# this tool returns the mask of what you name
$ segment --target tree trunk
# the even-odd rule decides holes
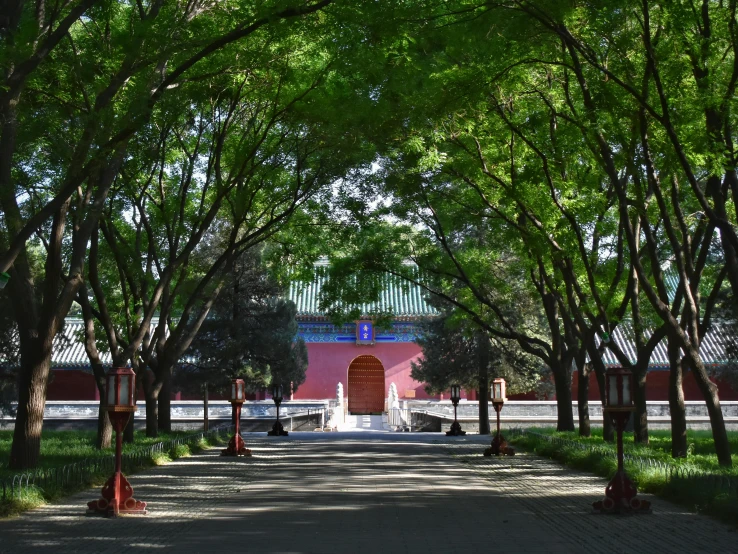
[[[606,403],[606,369],[599,350],[593,344],[588,345],[588,350],[590,357],[590,361],[594,369],[599,391],[600,400],[602,408],[603,418],[603,440],[607,442],[613,442],[615,439],[615,432],[613,424],[609,417],[605,417],[604,410]]]
[[[141,366],[135,358],[132,361],[131,366],[136,375],[136,389],[134,397],[135,403],[138,404],[139,393],[139,389],[145,389],[145,387],[141,380],[146,377],[145,371],[141,371]],[[132,444],[135,442],[135,412],[134,412],[128,422],[123,433],[123,443]]]
[[[719,464],[726,467],[732,467],[732,462],[731,451],[724,420],[724,417],[722,413],[717,388],[715,388],[705,395],[705,399],[712,428],[712,433]]]
[[[478,413],[479,435],[490,435],[489,406],[489,379],[490,349],[489,338],[486,332],[480,330],[477,334],[477,345],[479,358],[478,363],[478,400],[479,406]]]
[[[480,387],[478,391],[479,413],[479,435],[490,435],[489,397],[489,388],[488,377],[485,370],[484,378],[480,374],[479,385]]]
[[[158,437],[158,394],[154,393],[154,387],[150,387],[145,393],[146,411],[146,437]]]
[[[726,268],[729,282],[731,286],[733,303],[738,302],[738,253],[735,248],[732,239],[722,229],[719,234],[723,251],[723,257]],[[712,196],[716,202],[715,206],[719,217],[729,221],[725,208],[725,201],[722,194]],[[720,190],[719,180],[714,190]],[[718,134],[722,132],[721,129]]]
[[[672,445],[671,449],[673,458],[687,458],[687,440],[686,411],[684,401],[683,382],[683,367],[680,358],[680,350],[675,341],[670,339],[668,343],[668,350],[670,366],[669,389],[669,398]]]
[[[112,426],[107,412],[106,372],[100,357],[96,342],[96,336],[92,311],[89,301],[87,288],[84,283],[79,289],[78,301],[82,308],[84,324],[84,338],[85,348],[98,392],[100,400],[98,411],[98,425],[96,441],[96,449],[110,448],[112,444]],[[90,265],[91,273],[96,276],[97,267],[96,263],[97,243],[95,242],[90,247],[92,263]],[[113,366],[118,367],[118,361],[114,359]]]
[[[130,418],[124,430],[123,435],[123,443],[133,444],[135,441],[135,412]]]
[[[572,406],[571,379],[569,371],[561,367],[551,369],[554,377],[557,405],[557,431],[574,431],[575,429]]]
[[[209,408],[208,403],[209,405],[208,390],[208,385],[206,382],[203,387],[203,429],[205,432],[209,431],[209,414],[208,412]]]
[[[99,404],[96,444],[97,449],[103,449],[110,448],[112,444],[112,437],[113,429],[108,416],[108,413],[103,404]]]
[[[21,369],[19,373],[18,390],[18,404],[9,464],[9,469],[20,470],[35,468],[39,462],[47,383],[49,377],[51,350],[50,345],[49,348],[40,348],[35,353],[31,347],[21,358]],[[42,342],[37,339],[31,342],[38,344]]]
[[[579,435],[583,437],[591,437],[590,415],[588,402],[589,390],[589,368],[587,363],[582,363],[578,365],[578,397],[577,395],[578,405]]]
[[[15,427],[13,431],[13,445],[10,451],[10,462],[7,468],[21,470],[37,467],[41,453],[41,433],[44,423],[44,407],[46,403],[46,382],[49,376],[50,363],[49,356],[41,358],[37,357],[29,362],[33,364],[31,368],[21,368],[18,385],[18,408],[15,418]]]
[[[105,376],[98,371],[95,371],[95,379],[100,398],[98,413],[98,422],[96,442],[96,447],[99,449],[110,448],[112,445],[112,437],[113,429],[106,408],[107,404]]]
[[[160,432],[171,433],[172,429],[171,420],[171,411],[172,379],[171,372],[167,370],[158,399],[158,428]]]
[[[137,375],[142,376],[141,380],[144,392],[146,407],[146,437],[158,437],[158,404],[160,394],[163,387],[163,382],[157,379],[156,375],[151,371],[145,371],[145,366],[140,365]]]
[[[101,400],[99,405],[97,434],[96,441],[96,448],[101,449],[110,448],[112,444],[112,437],[113,429],[106,409],[106,404],[101,394]]]
[[[633,415],[634,441],[637,444],[649,445],[649,441],[647,411],[647,396],[646,392],[647,368],[641,368],[637,363],[633,368],[634,390],[634,397],[635,411]]]
[[[709,378],[702,362],[697,353],[691,351],[690,362],[692,372],[705,400],[711,424],[714,443],[718,461],[721,466],[732,467],[732,461],[730,449],[725,423],[720,404],[718,393],[718,388]]]

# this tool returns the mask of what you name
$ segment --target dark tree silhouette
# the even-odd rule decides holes
[[[282,383],[286,391],[295,390],[304,382],[308,362],[306,345],[301,338],[295,339],[297,333],[296,310],[294,303],[280,298],[283,289],[264,271],[259,254],[249,253],[240,258],[229,276],[228,281],[187,352],[185,360],[175,372],[175,387],[187,390],[200,390],[206,385],[216,390],[226,386],[230,378],[239,377],[244,378],[248,390],[259,390],[274,382]]]
[[[490,337],[487,333],[465,320],[460,320],[450,311],[444,311],[441,316],[427,319],[420,324],[421,335],[417,342],[422,348],[423,356],[419,362],[412,362],[411,377],[417,381],[426,383],[426,391],[434,395],[448,390],[452,384],[458,384],[464,388],[477,390],[479,401],[479,434],[490,434],[488,407],[490,379],[503,376],[508,382],[510,391],[527,391],[534,387],[540,376],[540,363],[514,346]]]

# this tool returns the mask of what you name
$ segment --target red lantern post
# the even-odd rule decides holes
[[[491,446],[485,450],[483,454],[487,456],[504,454],[509,455],[514,455],[514,449],[508,445],[500,431],[500,413],[504,404],[507,399],[505,395],[506,383],[501,377],[493,380],[491,388],[492,403],[496,413],[497,431],[491,443]]]
[[[617,430],[617,456],[618,468],[615,475],[606,488],[604,499],[593,503],[594,512],[605,513],[623,513],[627,514],[651,512],[650,502],[637,499],[637,489],[625,472],[623,460],[623,432],[631,415],[636,410],[633,401],[633,386],[632,371],[620,367],[608,370],[606,376],[606,398],[605,417],[610,417]]]
[[[112,368],[106,376],[106,391],[108,416],[116,433],[115,472],[103,486],[100,499],[88,503],[88,514],[110,517],[116,517],[122,514],[135,515],[146,515],[146,502],[137,501],[133,497],[133,489],[122,473],[121,463],[122,445],[122,433],[132,415],[136,410],[135,401],[135,374],[131,368]]]
[[[251,450],[245,447],[244,441],[240,434],[240,419],[242,407],[245,400],[245,382],[241,379],[233,379],[232,382],[230,401],[232,405],[235,428],[234,436],[230,440],[226,449],[222,450],[221,456],[252,456]]]

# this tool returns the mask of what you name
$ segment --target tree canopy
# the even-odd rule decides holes
[[[54,4],[16,0],[0,25],[0,271],[10,270],[8,293],[19,343],[18,414],[10,465],[20,469],[36,465],[52,345],[74,301],[85,316],[85,343],[94,368],[101,347],[145,374],[151,413],[174,368],[218,308],[237,260],[266,241],[275,246],[273,274],[300,277],[318,255],[330,254],[336,288],[326,290],[326,306],[341,295],[351,305],[378,290],[352,291],[349,279],[390,273],[426,289],[452,306],[456,315],[500,345],[536,357],[554,376],[561,431],[575,428],[571,402],[572,371],[583,377],[590,365],[604,383],[603,343],[636,378],[636,441],[647,442],[646,392],[648,360],[659,341],[667,340],[672,356],[670,390],[674,440],[686,448],[682,375],[690,370],[706,402],[720,463],[732,463],[717,387],[699,347],[717,315],[734,313],[738,299],[738,182],[734,108],[738,78],[737,2],[667,3],[625,0],[610,2],[427,0],[341,3],[330,0],[209,3],[160,0],[129,2],[74,0]],[[637,354],[632,360],[611,336],[625,319],[633,322]],[[297,344],[278,372],[297,383],[304,353]],[[288,321],[289,306],[276,303],[269,310]]]
[[[307,349],[303,340],[297,337],[296,309],[294,303],[281,298],[284,292],[263,267],[260,256],[250,252],[240,258],[226,279],[223,291],[218,297],[185,355],[185,362],[175,371],[175,383],[181,388],[195,390],[205,384],[218,388],[232,378],[239,377],[245,380],[247,390],[257,391],[267,387],[272,383],[281,383],[295,392],[304,381],[307,367]]]

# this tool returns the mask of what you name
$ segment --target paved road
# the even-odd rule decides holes
[[[0,523],[0,552],[18,554],[28,552],[196,552],[231,551],[310,553],[464,553],[490,551],[510,553],[619,553],[738,552],[738,536],[734,529],[703,516],[694,515],[656,498],[652,516],[616,517],[590,514],[589,505],[604,493],[605,480],[564,469],[558,465],[528,454],[505,459],[482,458],[480,437],[448,439],[443,435],[346,433],[296,434],[284,439],[246,438],[256,457],[249,459],[220,458],[216,449],[132,476],[137,499],[149,501],[150,515],[144,518],[101,519],[84,517],[85,502],[98,496],[93,490]]]

